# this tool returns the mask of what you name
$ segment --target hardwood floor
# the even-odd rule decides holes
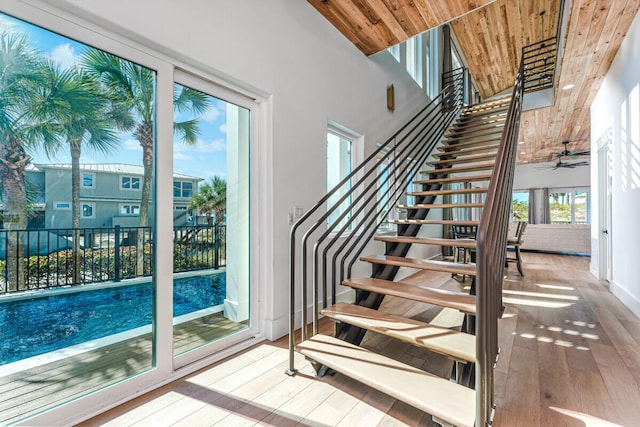
[[[588,270],[588,258],[540,254],[523,253],[525,277],[521,278],[512,264],[506,272],[504,291],[505,316],[500,322],[501,355],[496,368],[496,398],[498,406],[494,426],[635,426],[640,418],[640,321],[610,293],[604,284],[595,280]],[[274,426],[432,426],[431,416],[338,374],[317,379],[308,363],[298,356],[296,365],[301,371],[294,377],[286,377],[287,355],[285,338],[273,343],[265,342],[237,355],[80,424],[84,426],[211,426],[269,425]],[[448,375],[451,364],[446,358],[369,332],[362,344],[439,375]],[[387,311],[450,326],[460,322],[459,314],[389,297],[382,306]],[[444,273],[422,272],[410,280],[424,280],[426,276],[443,288],[460,290],[463,286]],[[332,327],[330,322],[324,321],[321,328],[326,330]]]
[[[0,426],[15,422],[36,411],[49,408],[57,404],[61,404],[95,390],[152,368],[152,337],[150,332],[141,335],[118,341],[70,356],[60,358],[9,374],[0,376]],[[208,342],[215,340],[246,327],[246,322],[236,323],[224,318],[222,313],[216,313],[175,325],[174,346],[176,355]]]

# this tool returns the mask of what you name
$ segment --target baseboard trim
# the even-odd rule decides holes
[[[610,281],[610,289],[613,294],[639,318],[640,318],[640,299],[634,295],[630,293],[627,289],[615,281]]]

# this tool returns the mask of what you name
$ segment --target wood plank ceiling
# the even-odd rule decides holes
[[[516,74],[522,46],[553,35],[556,29],[559,0],[325,0],[307,0],[366,55],[373,54],[419,33],[444,23],[450,22],[475,81],[483,97],[491,97],[512,87]],[[563,62],[554,106],[522,113],[518,163],[550,161],[562,150],[562,141],[571,141],[568,148],[573,151],[588,150],[590,145],[590,106],[628,29],[640,6],[639,0],[573,0],[569,2],[570,11]]]
[[[455,18],[479,8],[496,0],[308,0],[317,10],[366,55],[370,55],[376,53],[425,31],[438,26]]]

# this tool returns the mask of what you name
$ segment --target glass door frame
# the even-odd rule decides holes
[[[110,29],[110,23],[90,14],[86,19],[81,6],[71,12],[45,3],[20,0],[4,0],[0,6],[2,12],[149,68],[156,72],[156,116],[154,158],[154,176],[152,198],[155,202],[154,240],[156,245],[153,280],[154,287],[153,356],[153,368],[36,415],[16,425],[67,425],[95,415],[231,355],[264,339],[265,309],[261,307],[273,283],[272,253],[268,248],[273,239],[272,226],[272,173],[270,163],[272,158],[271,135],[272,99],[270,95],[248,86],[242,86],[225,76],[221,77],[204,64],[191,65],[148,46],[149,41],[143,38],[133,39]],[[173,279],[173,233],[162,232],[173,227],[173,95],[175,76],[182,82],[182,70],[195,76],[215,88],[213,95],[250,109],[250,220],[250,308],[251,324],[248,330],[234,336],[232,341],[215,342],[173,359]]]
[[[257,246],[253,243],[256,239],[252,231],[259,230],[258,226],[255,222],[254,208],[258,202],[255,196],[257,192],[256,174],[249,173],[249,246],[250,250],[249,257],[249,327],[219,340],[211,342],[174,357],[172,366],[177,370],[207,356],[221,351],[230,346],[250,339],[258,333],[258,319],[259,313],[257,284],[259,279],[255,273],[254,262],[258,255]],[[258,105],[254,99],[233,91],[206,78],[184,70],[177,68],[174,71],[174,82],[194,89],[229,103],[249,110],[249,160],[248,171],[258,170],[259,165],[256,160],[256,142],[258,138]],[[172,215],[172,208],[165,211]],[[173,150],[171,156],[173,168]]]

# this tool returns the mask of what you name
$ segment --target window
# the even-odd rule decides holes
[[[557,188],[549,190],[549,200],[550,218],[552,224],[590,224],[589,213],[589,190],[585,188]]]
[[[95,204],[91,203],[83,203],[82,206],[82,218],[87,219],[95,218]]]
[[[178,197],[187,198],[191,197],[193,194],[193,182],[185,181],[179,181],[175,180],[173,184],[174,192],[173,190],[174,197]]]
[[[528,221],[529,213],[529,191],[514,191],[512,196],[511,217],[511,222],[524,221]]]
[[[174,206],[174,210],[179,211],[185,211],[187,210],[187,206]]]
[[[398,44],[393,46],[392,46],[387,49],[395,59],[399,62],[400,62],[400,44]]]
[[[422,77],[422,64],[424,55],[423,50],[423,41],[422,34],[419,34],[411,38],[406,41],[406,69],[410,76],[422,87],[424,83]]]
[[[55,202],[54,204],[54,208],[57,210],[70,210],[71,208],[71,203],[69,202]]]
[[[82,187],[85,188],[95,188],[95,174],[93,173],[83,173],[82,176]]]
[[[140,190],[140,177],[122,176],[120,181],[121,185],[121,189],[130,190]]]
[[[121,204],[120,207],[120,214],[123,215],[139,215],[140,211],[140,207],[139,205],[127,204]]]
[[[353,142],[352,137],[343,131],[336,128],[330,127],[327,133],[327,143],[326,147],[327,155],[327,192],[331,191],[345,178],[352,172],[352,158]],[[344,217],[338,225],[334,223],[345,211],[351,203],[351,194],[341,204],[341,205],[331,213],[327,219],[327,224],[334,227],[334,231],[340,230],[348,221],[351,216],[351,211]],[[350,192],[351,188],[351,179],[340,186],[340,187],[328,200],[328,210],[332,207],[344,196]],[[347,227],[350,231],[351,226]]]

